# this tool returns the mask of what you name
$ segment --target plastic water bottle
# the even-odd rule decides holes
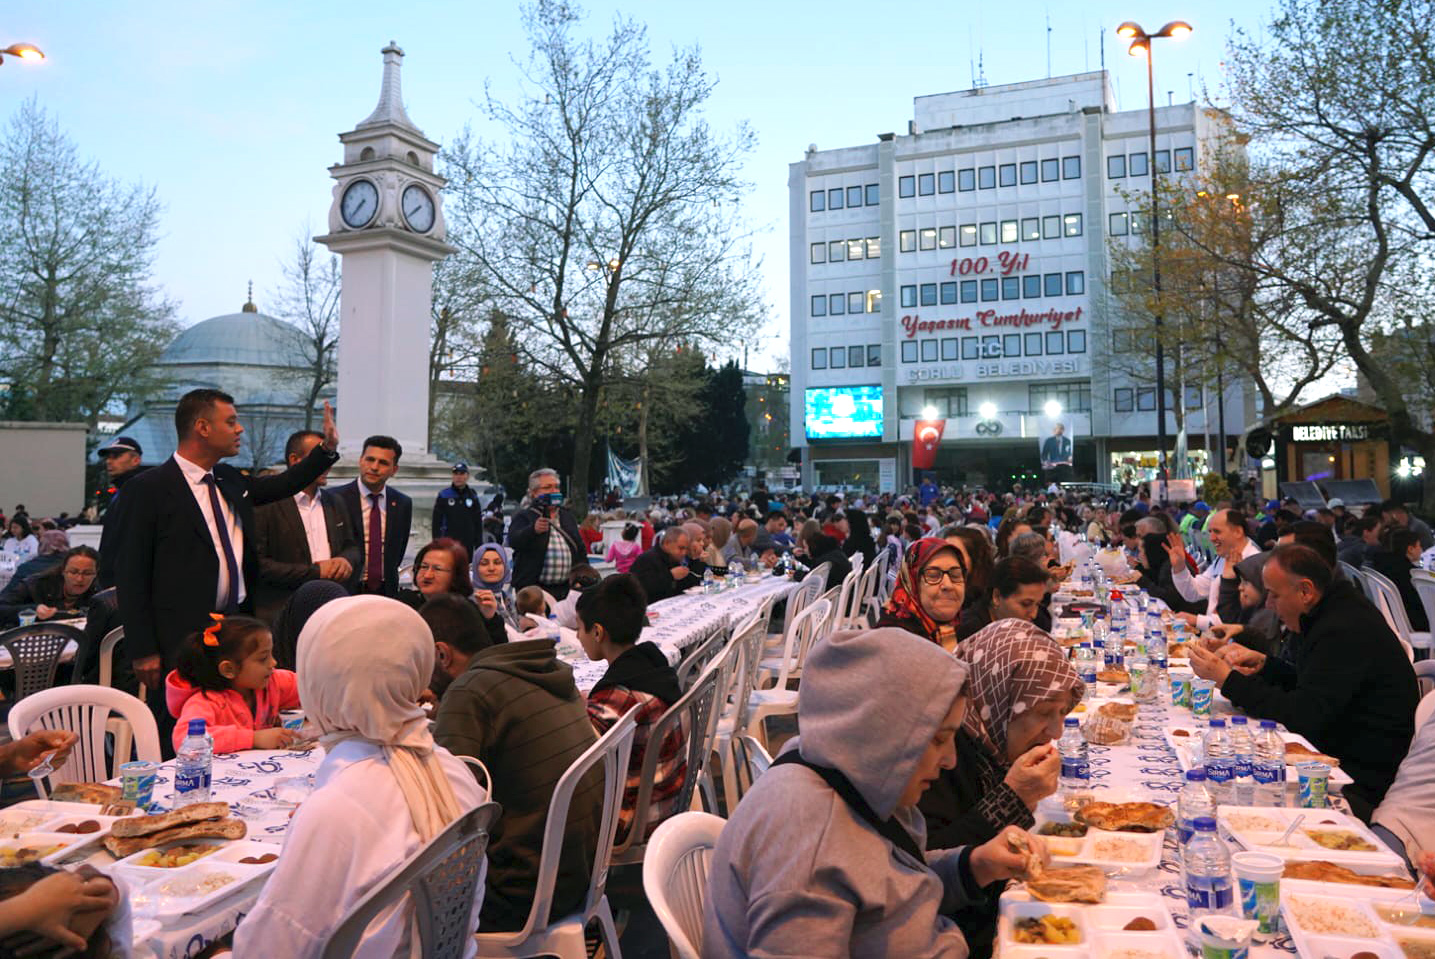
[[[1170,686],[1167,661],[1164,656],[1158,657],[1153,655],[1148,657],[1148,664],[1146,677],[1143,683],[1143,691],[1147,691],[1148,695],[1145,701],[1155,702],[1170,707]]]
[[[1194,766],[1185,773],[1185,782],[1178,796],[1176,823],[1177,836],[1182,852],[1194,835],[1194,823],[1197,818],[1205,816],[1215,817],[1215,805],[1212,801],[1207,786],[1207,779],[1204,769],[1199,766]]]
[[[715,584],[715,577],[710,567],[704,570],[702,581],[703,589],[704,594],[709,594],[713,593]]]
[[[188,731],[177,752],[174,770],[173,807],[210,801],[213,755],[211,741],[208,736],[205,719],[194,719],[189,722]]]
[[[1168,647],[1165,632],[1159,628],[1149,631],[1146,640],[1146,655],[1151,659],[1167,659]]]
[[[1107,644],[1109,633],[1105,616],[1103,612],[1096,612],[1092,626],[1091,641],[1098,661],[1104,660],[1104,651]]]
[[[1254,739],[1247,724],[1247,717],[1237,715],[1230,719],[1229,736],[1234,763],[1232,796],[1234,804],[1238,806],[1249,806],[1254,804],[1254,786],[1253,771],[1255,746]]]
[[[1237,915],[1231,871],[1230,855],[1224,843],[1217,834],[1215,817],[1199,816],[1193,820],[1194,836],[1185,848],[1183,858],[1186,892],[1190,918],[1189,930],[1198,930],[1200,921],[1211,915]]]
[[[1163,626],[1160,613],[1156,608],[1148,608],[1146,612],[1145,619],[1146,626],[1145,632],[1148,637],[1151,633],[1155,632],[1159,633],[1163,632]]]
[[[1235,762],[1224,719],[1212,718],[1203,741],[1204,765],[1212,800],[1216,805],[1230,804],[1232,799],[1232,786],[1235,770]]]
[[[1254,789],[1253,804],[1260,806],[1283,806],[1285,802],[1285,789],[1286,767],[1284,742],[1276,731],[1275,720],[1261,720],[1259,731],[1254,738],[1254,752],[1253,771]]]
[[[1061,763],[1059,787],[1063,800],[1090,793],[1090,767],[1087,744],[1081,732],[1079,719],[1073,717],[1069,717],[1064,720],[1063,733],[1057,744],[1061,757]]]
[[[1075,665],[1078,676],[1085,685],[1083,699],[1090,699],[1094,694],[1097,681],[1097,652],[1090,643],[1080,643],[1076,649],[1076,661]]]

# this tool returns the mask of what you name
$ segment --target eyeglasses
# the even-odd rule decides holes
[[[451,568],[424,563],[416,567],[416,572],[424,572],[445,573],[452,572]]]
[[[945,576],[953,585],[963,583],[965,578],[963,571],[960,567],[953,567],[946,569],[928,567],[921,570],[921,579],[925,584],[934,586],[940,584]]]

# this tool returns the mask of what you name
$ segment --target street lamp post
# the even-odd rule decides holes
[[[1144,56],[1147,64],[1148,82],[1149,166],[1151,178],[1153,287],[1156,305],[1154,323],[1156,330],[1156,371],[1158,462],[1158,472],[1164,488],[1168,478],[1164,354],[1162,331],[1164,320],[1164,308],[1161,298],[1162,289],[1159,259],[1160,241],[1158,179],[1158,166],[1156,158],[1156,127],[1154,93],[1154,72],[1151,46],[1154,39],[1163,38],[1182,39],[1192,31],[1191,26],[1183,21],[1172,21],[1153,34],[1149,34],[1133,21],[1126,21],[1117,28],[1117,35],[1132,40],[1128,51],[1131,56]]]
[[[0,50],[0,63],[4,63],[4,57],[7,55],[24,60],[45,60],[45,54],[33,44],[22,42],[13,44]]]

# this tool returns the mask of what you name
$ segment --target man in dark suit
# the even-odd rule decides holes
[[[407,548],[412,523],[412,501],[408,496],[388,486],[388,482],[396,472],[402,451],[400,444],[391,436],[375,435],[365,439],[360,459],[358,479],[335,490],[334,495],[344,507],[360,549],[361,565],[356,586],[357,591],[395,597],[399,588],[399,568]]]
[[[293,592],[305,582],[322,578],[348,585],[361,564],[360,548],[346,512],[336,500],[322,491],[327,477],[325,473],[308,487],[291,497],[260,507],[255,511],[256,535],[260,574],[256,589],[255,613],[263,621],[272,622]],[[286,445],[286,462],[291,466],[301,463],[323,439],[322,434],[311,430],[302,430],[290,435]]]
[[[531,585],[539,585],[560,601],[569,592],[568,575],[573,567],[586,562],[586,553],[577,522],[571,511],[563,507],[558,475],[555,470],[545,468],[534,471],[529,478],[529,505],[515,513],[510,524],[507,541],[514,553],[512,584],[515,590]]]
[[[105,446],[97,450],[97,455],[101,458],[113,488],[108,505],[101,520],[102,530],[99,553],[97,589],[105,589],[114,586],[114,570],[118,549],[116,533],[123,486],[149,467],[142,465],[142,446],[129,436],[118,436]]]
[[[246,612],[253,608],[252,588],[258,581],[258,559],[254,535],[254,507],[294,495],[311,484],[337,460],[338,436],[330,406],[325,404],[323,441],[300,463],[269,477],[246,476],[220,460],[238,454],[243,432],[232,397],[215,389],[194,389],[182,397],[174,412],[179,445],[173,457],[127,482],[117,533],[116,589],[126,646],[136,675],[158,699],[160,717],[164,719],[162,677],[174,665],[185,637],[209,624],[209,612]]]
[[[633,562],[630,572],[642,585],[650,603],[676,595],[693,586],[701,585],[702,581],[688,565],[687,558],[690,536],[682,526],[673,526],[664,531],[652,548],[640,554]]]

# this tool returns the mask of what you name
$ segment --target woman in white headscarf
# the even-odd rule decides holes
[[[450,823],[488,798],[465,764],[434,742],[417,699],[433,675],[435,648],[430,630],[416,612],[393,599],[358,595],[326,603],[306,624],[298,640],[297,667],[300,697],[308,719],[319,733],[326,755],[315,776],[315,790],[294,814],[278,863],[255,906],[235,932],[234,953],[246,959],[309,959],[317,957],[347,911],[419,848]],[[356,955],[365,959],[417,959],[419,951],[411,901],[407,895],[369,925]],[[476,930],[484,885],[481,875],[471,916]]]

